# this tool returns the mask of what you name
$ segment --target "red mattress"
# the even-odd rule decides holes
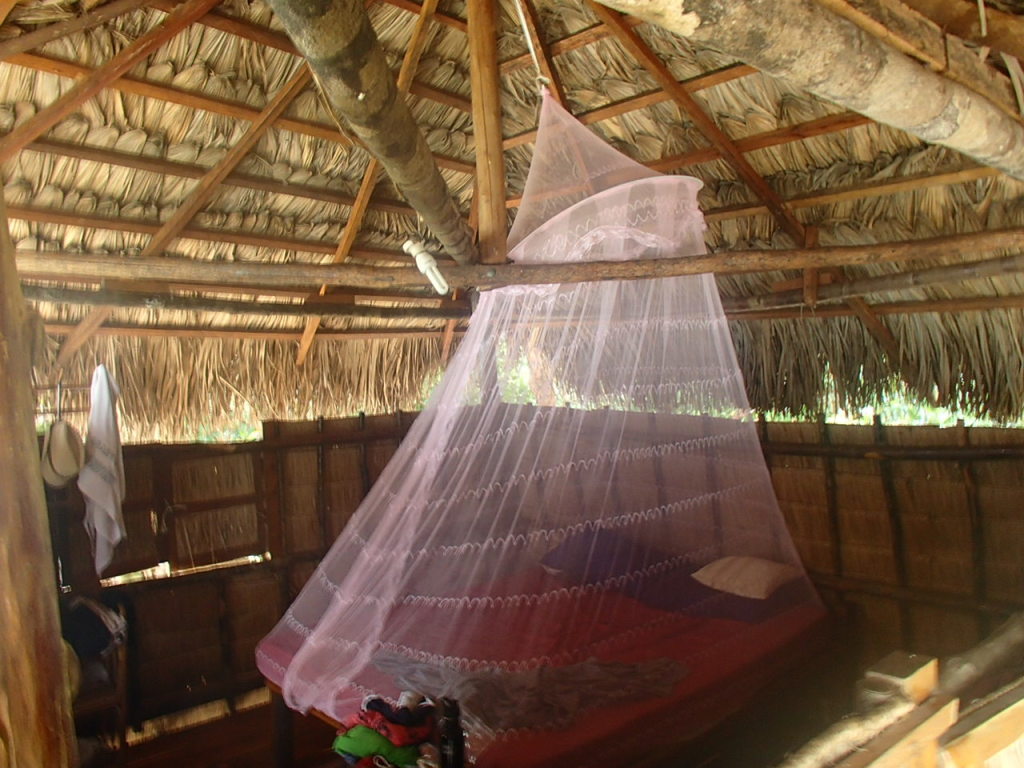
[[[741,708],[758,690],[793,664],[822,633],[816,631],[825,613],[818,602],[802,602],[755,623],[712,617],[694,617],[678,611],[663,611],[630,600],[611,613],[598,595],[581,598],[573,607],[575,618],[599,617],[606,630],[621,630],[613,647],[601,646],[601,660],[634,663],[666,658],[680,661],[688,670],[670,695],[591,709],[582,713],[568,729],[502,733],[494,737],[475,734],[470,744],[480,768],[518,768],[552,766],[563,768],[610,768],[635,764],[640,756],[695,738]],[[516,634],[497,629],[516,625],[506,608],[499,625],[483,611],[476,611],[460,636],[463,648],[444,648],[447,656],[515,658]],[[269,663],[260,665],[269,680],[279,687],[287,661],[287,652],[264,643],[261,649]],[[417,626],[417,647],[433,651],[429,620],[417,621],[416,607],[402,607],[396,624]],[[541,644],[554,654],[564,641],[565,623],[553,620]],[[329,719],[339,720],[351,712],[325,712]],[[362,692],[340,698],[361,701]],[[535,578],[542,581],[553,578],[539,571]],[[628,617],[629,626],[614,626]],[[536,635],[531,653],[538,653]],[[638,624],[649,628],[635,632]],[[521,573],[517,585],[523,586]]]

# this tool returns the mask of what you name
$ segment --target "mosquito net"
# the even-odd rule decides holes
[[[631,700],[670,696],[684,678],[772,618],[816,602],[782,519],[758,441],[714,279],[706,276],[508,287],[483,293],[464,340],[437,389],[385,471],[294,603],[258,649],[259,665],[295,709],[315,708],[341,719],[371,693],[395,700],[402,689],[458,698],[478,744],[500,732],[567,727],[585,711]],[[613,150],[546,97],[533,163],[510,241],[512,259],[521,264],[673,258],[704,253],[697,179],[656,174]],[[713,624],[714,645],[689,654],[674,649],[697,647],[678,638]]]

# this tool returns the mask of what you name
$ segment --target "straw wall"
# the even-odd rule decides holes
[[[256,643],[275,623],[374,482],[411,424],[412,413],[390,416],[266,424],[263,442],[233,446],[130,446],[125,450],[129,490],[124,509],[130,536],[107,575],[172,562],[177,568],[270,551],[269,561],[108,588],[107,593],[129,606],[131,717],[135,722],[203,702],[232,696],[261,684],[252,655]],[[897,648],[945,656],[969,647],[1011,610],[1024,607],[1024,570],[1020,544],[1024,537],[1019,501],[1024,490],[1024,432],[1016,430],[763,423],[758,426],[783,514],[798,550],[827,603],[853,619],[852,630],[863,667]],[[81,527],[81,498],[70,491],[50,494],[55,543],[65,565],[65,579],[79,588],[90,574],[88,543]],[[654,459],[631,468],[635,496],[623,503],[657,504],[663,484],[678,481],[675,470]],[[540,509],[572,515],[572,503],[549,504],[543,488],[526,489]],[[623,433],[649,436],[649,424],[637,414]]]

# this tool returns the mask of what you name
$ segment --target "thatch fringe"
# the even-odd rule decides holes
[[[105,337],[92,340],[62,377],[68,386],[87,384],[97,363],[108,365],[121,390],[120,406],[122,439],[126,442],[189,442],[209,434],[221,434],[265,420],[303,420],[351,416],[363,411],[370,414],[420,409],[425,395],[424,384],[440,367],[440,340],[420,339],[406,341],[324,342],[314,345],[306,365],[295,366],[296,343],[243,341],[118,339]],[[88,392],[77,392],[66,398],[65,407],[87,407]],[[54,371],[43,367],[35,372],[39,383],[54,381]],[[52,409],[54,391],[43,390],[40,396],[41,408]],[[79,427],[84,426],[88,413],[68,413],[68,418]]]

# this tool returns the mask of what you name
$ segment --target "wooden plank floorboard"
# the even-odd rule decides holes
[[[186,766],[197,768],[275,768],[272,753],[272,715],[270,706],[261,706],[226,718],[152,740],[130,748],[126,755],[125,768],[182,768]],[[343,761],[329,752],[334,733],[330,727],[316,719],[295,715],[295,760],[292,768],[333,768],[344,765]]]

